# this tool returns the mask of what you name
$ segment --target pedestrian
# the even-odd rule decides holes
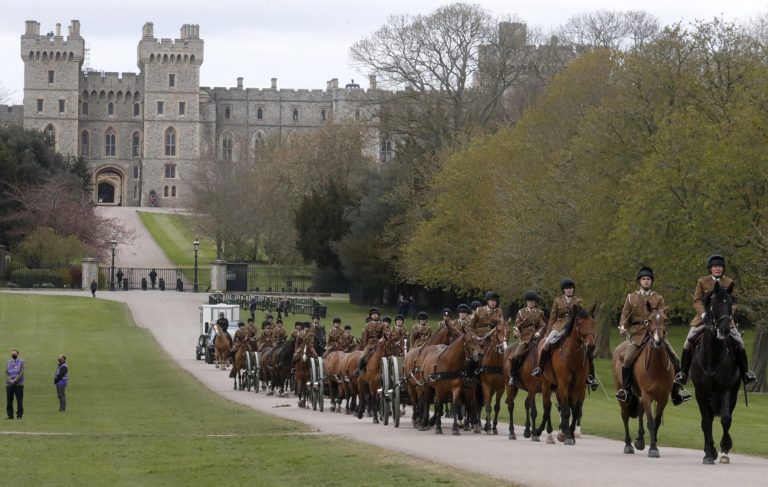
[[[56,387],[57,394],[59,401],[59,412],[66,412],[66,387],[68,383],[68,366],[66,362],[66,356],[62,354],[58,358],[58,365],[56,369],[53,382]]]
[[[96,292],[98,287],[96,280],[92,280],[91,285],[90,283],[90,288],[93,298],[97,297],[96,296]]]
[[[150,270],[149,276],[150,280],[152,289],[155,289],[156,285],[157,277],[158,274],[154,268]]]
[[[122,283],[124,275],[122,269],[118,269],[118,271],[116,275],[117,277],[117,287],[119,290],[122,286]]]
[[[255,315],[257,308],[257,300],[255,296],[253,296],[250,301],[249,308],[250,313],[250,317],[255,320]]]
[[[415,320],[417,316],[417,310],[416,312],[417,304],[415,297],[411,295],[409,298],[408,303],[409,309],[413,319]]]
[[[7,419],[11,420],[14,418],[13,411],[13,401],[15,396],[16,402],[16,418],[21,419],[24,411],[23,406],[24,367],[24,360],[19,357],[19,352],[14,349],[11,352],[11,360],[8,361],[6,367],[6,381],[7,403]]]

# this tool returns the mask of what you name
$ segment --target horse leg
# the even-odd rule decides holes
[[[517,389],[513,387],[507,386],[507,404],[509,420],[509,432],[508,439],[512,440],[516,440],[516,435],[514,431],[514,400],[517,393]]]
[[[441,395],[436,391],[434,396],[435,410],[435,434],[443,434],[441,423],[441,417],[443,414],[443,403]]]
[[[625,437],[624,439],[625,443],[624,452],[626,454],[634,454],[635,451],[631,441],[631,437],[629,431],[629,409],[626,404],[622,403],[621,406],[621,416],[624,428],[625,433]]]
[[[552,436],[551,407],[552,407],[551,394],[548,383],[544,383],[542,386],[543,406],[544,412],[543,410],[542,421],[539,428],[537,428],[537,434],[539,437],[546,427],[547,434],[547,438],[546,442],[549,444],[555,444]]]
[[[558,387],[557,398],[560,411],[560,425],[559,423],[560,434],[558,434],[558,439],[562,439],[565,445],[571,446],[575,444],[570,428],[571,410],[570,401],[568,395],[567,386],[564,384]]]
[[[452,409],[454,413],[453,418],[454,418],[453,423],[452,435],[456,436],[460,435],[457,418],[458,414],[462,407],[462,403],[460,402],[461,388],[461,383],[453,389],[453,394]],[[467,416],[467,422],[469,419]],[[460,380],[463,382],[463,379]]]
[[[709,407],[709,400],[697,398],[701,416],[701,426],[704,436],[704,449],[705,455],[703,459],[703,464],[714,464],[718,454],[714,447],[714,443],[712,435],[712,428],[713,416]]]
[[[377,392],[374,387],[373,383],[369,382],[368,386],[369,390],[368,392],[368,396],[371,402],[373,415],[373,424],[379,424],[378,411],[379,413],[379,405],[378,401],[384,399],[378,397],[376,393]]]
[[[720,444],[721,455],[720,459],[720,463],[729,464],[730,460],[728,454],[733,445],[732,439],[729,432],[732,422],[732,412],[733,408],[731,402],[735,403],[735,396],[733,399],[730,392],[726,392],[722,394],[720,415],[723,434]]]
[[[498,426],[498,417],[500,409],[501,396],[501,392],[496,392],[495,397],[496,401],[494,407],[494,417],[492,429],[492,433],[495,435],[498,435],[497,424]]]
[[[657,433],[659,428],[660,420],[659,411],[663,411],[664,406],[657,400],[655,412],[653,406],[653,401],[644,397],[643,400],[647,421],[647,426],[650,438],[650,445],[648,455],[651,458],[659,458],[659,454],[657,446]]]
[[[535,393],[528,393],[525,403],[526,415],[526,421],[524,435],[525,438],[530,438],[536,442],[540,441],[540,433],[536,431],[535,427],[537,415],[537,409],[535,399]]]

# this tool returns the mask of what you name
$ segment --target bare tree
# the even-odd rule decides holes
[[[0,85],[0,104],[4,104],[8,102],[13,94],[11,91],[6,88],[1,84]]]
[[[597,48],[620,49],[629,49],[644,45],[658,34],[660,27],[658,19],[644,11],[631,11],[599,10],[599,11],[583,13],[572,16],[559,30],[560,34],[565,41],[577,46]]]

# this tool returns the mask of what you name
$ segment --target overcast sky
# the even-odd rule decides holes
[[[65,36],[71,19],[81,20],[81,33],[90,51],[90,66],[99,71],[137,72],[136,49],[144,22],[153,21],[155,38],[178,38],[180,26],[185,23],[200,24],[200,37],[205,41],[205,59],[201,69],[201,86],[235,86],[237,77],[242,75],[246,87],[260,88],[269,87],[271,77],[277,77],[279,88],[325,89],[327,79],[338,78],[342,86],[354,77],[367,89],[367,74],[354,71],[349,62],[349,47],[356,41],[370,34],[385,23],[388,16],[401,13],[424,14],[451,2],[432,0],[345,1],[339,0],[282,0],[278,1],[190,0],[136,0],[116,3],[75,0],[60,1],[18,0],[0,0],[0,86],[11,92],[11,102],[20,104],[23,97],[23,66],[20,56],[19,42],[27,20],[41,21],[41,33],[53,31],[57,22],[62,23],[62,32]],[[484,0],[477,2],[496,16],[513,15],[546,31],[556,28],[574,14],[602,9],[642,9],[656,16],[666,25],[677,21],[710,20],[718,15],[728,20],[745,20],[768,12],[768,3],[764,0],[527,0]]]

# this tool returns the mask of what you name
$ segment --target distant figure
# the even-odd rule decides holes
[[[249,307],[250,313],[250,317],[254,319],[255,319],[255,314],[257,307],[257,300],[255,296],[253,296],[250,301]]]
[[[63,354],[58,357],[58,363],[53,381],[57,391],[57,396],[59,400],[59,412],[66,412],[66,395],[65,391],[68,383],[68,367],[66,363],[66,358]]]
[[[398,295],[397,306],[397,314],[404,316],[408,315],[409,303],[402,293]]]
[[[414,296],[410,296],[408,302],[409,302],[409,306],[412,317],[412,319],[416,320],[416,312],[417,304],[416,300]]]
[[[151,207],[156,207],[156,197],[155,193],[151,193],[149,199],[150,208]]]
[[[91,283],[90,288],[93,298],[97,297],[96,296],[96,292],[98,287],[98,285],[95,279]]]
[[[152,289],[155,289],[156,285],[157,277],[158,274],[154,268],[150,270],[149,276],[150,280]]]
[[[116,275],[117,277],[117,288],[119,289],[122,285],[124,274],[122,270],[123,269],[118,269],[118,271]]]
[[[11,420],[14,419],[13,402],[15,396],[16,402],[16,418],[21,420],[24,410],[23,406],[24,378],[24,360],[20,358],[17,350],[13,349],[11,352],[11,360],[7,361],[6,369],[7,412],[7,419]]]

